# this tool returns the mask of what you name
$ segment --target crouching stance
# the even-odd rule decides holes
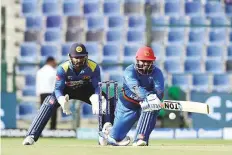
[[[106,123],[103,128],[103,131],[100,135],[106,139],[107,144],[119,146],[120,145],[129,145],[130,141],[129,137],[126,136],[129,131],[135,123],[137,121],[138,121],[135,135],[133,145],[136,146],[147,146],[149,143],[149,137],[155,126],[158,113],[161,108],[161,100],[163,96],[164,86],[164,82],[163,75],[160,69],[153,65],[156,58],[151,48],[149,47],[142,47],[137,51],[136,58],[136,63],[129,66],[125,69],[124,76],[123,90],[119,95],[119,99],[116,108],[115,113],[115,117],[113,127],[110,123]]]
[[[99,112],[98,92],[99,92],[98,86],[98,82],[100,82],[100,69],[98,65],[93,61],[88,58],[88,53],[84,45],[75,43],[71,46],[69,56],[69,60],[65,62],[58,66],[57,73],[55,89],[52,95],[48,96],[44,101],[37,115],[34,119],[27,133],[26,137],[23,142],[23,145],[31,145],[38,140],[38,139],[51,116],[54,111],[56,111],[60,105],[64,113],[68,115],[71,114],[69,102],[69,99],[73,99],[80,100],[84,102],[92,105],[93,114],[98,114]],[[105,97],[105,93],[102,93],[102,110],[105,111],[106,105]],[[114,117],[113,113],[109,115],[111,117],[106,116],[102,116],[103,124],[106,117],[110,118],[110,122],[113,123]],[[111,98],[110,103],[110,110],[113,112],[114,110],[113,98]]]

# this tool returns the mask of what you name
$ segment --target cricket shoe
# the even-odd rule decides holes
[[[99,144],[103,146],[106,146],[108,143],[107,139],[110,132],[112,128],[112,124],[110,122],[106,122],[103,127],[102,131],[100,132],[99,133]]]
[[[34,140],[34,136],[27,136],[24,140],[22,144],[25,145],[33,145],[35,141]]]
[[[130,144],[130,138],[131,137],[127,136],[121,141],[117,141],[111,137],[109,135],[108,138],[108,143],[109,145],[118,146],[126,146]]]
[[[133,146],[147,146],[147,145],[146,141],[140,139],[136,141],[133,143]]]

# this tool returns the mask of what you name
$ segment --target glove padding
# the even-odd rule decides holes
[[[64,114],[65,113],[67,115],[73,114],[72,113],[70,110],[70,106],[68,100],[69,102],[69,96],[67,93],[65,96],[61,96],[58,98],[58,102],[61,106]]]
[[[94,94],[90,96],[89,100],[91,101],[92,107],[92,113],[95,114],[99,114],[99,95],[98,94]],[[104,96],[102,96],[102,109],[101,113],[104,113],[106,110],[106,100]]]
[[[140,102],[141,107],[142,111],[146,112],[150,111],[159,110],[161,109],[161,101],[159,99],[156,94],[150,94],[150,96],[149,94],[143,102]]]

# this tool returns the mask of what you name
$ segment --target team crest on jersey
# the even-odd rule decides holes
[[[82,53],[82,47],[78,46],[77,48],[76,46],[76,52],[80,53],[81,51]]]
[[[144,55],[146,56],[150,56],[150,52],[148,51],[144,51]]]

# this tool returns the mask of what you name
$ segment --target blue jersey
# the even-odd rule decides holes
[[[132,64],[125,69],[124,74],[123,87],[123,91],[126,97],[135,101],[139,103],[139,102],[144,100],[148,94],[156,94],[160,100],[163,98],[164,88],[164,80],[163,75],[160,69],[156,67],[154,67],[152,73],[148,75],[143,75],[138,73],[136,69],[134,64]]]
[[[75,89],[81,88],[91,84],[95,91],[95,93],[98,93],[98,82],[100,82],[100,69],[98,65],[93,61],[89,59],[88,58],[86,66],[84,69],[79,72],[75,71],[69,61],[67,61],[59,65],[57,69],[57,74],[55,88],[55,94],[56,98],[57,98],[66,94],[63,94],[63,93],[66,88],[70,90],[73,90],[73,93],[75,93]]]

